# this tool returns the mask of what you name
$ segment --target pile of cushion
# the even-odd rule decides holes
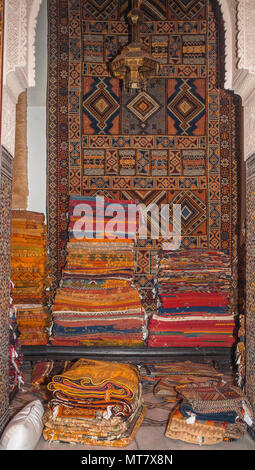
[[[16,312],[16,316],[20,332],[20,340],[22,345],[38,345],[47,344],[48,340],[49,328],[51,322],[48,307],[48,303],[50,292],[50,284],[47,259],[46,230],[44,214],[22,210],[13,210],[12,215],[11,238],[11,276],[14,286],[12,294]]]
[[[246,430],[247,424],[251,425],[253,420],[252,410],[249,402],[240,388],[222,381],[209,381],[202,383],[190,383],[183,385],[177,386],[176,390],[180,398],[180,403],[171,414],[165,434],[167,437],[201,445],[221,443],[224,440],[234,440],[243,437]]]
[[[56,440],[94,445],[102,445],[118,447],[124,447],[132,441],[145,416],[146,412],[142,399],[142,390],[139,372],[135,365],[85,359],[79,359],[70,369],[58,375],[54,376],[48,385],[48,389],[52,394],[51,399],[48,404],[48,408],[45,413],[43,419],[44,426],[43,435],[46,440]]]
[[[95,206],[96,198],[81,197],[77,198],[71,197],[69,205],[69,241],[67,245],[67,252],[66,263],[62,271],[62,278],[56,293],[52,309],[52,315],[53,325],[50,340],[52,345],[123,346],[131,347],[142,346],[146,335],[146,320],[138,290],[134,286],[135,264],[135,246],[134,239],[136,232],[136,224],[131,226],[131,239],[127,228],[117,232],[117,239],[115,231],[109,232],[106,238],[104,229],[109,228],[110,218],[106,222],[102,214],[99,220],[102,225],[102,233],[99,229],[92,233],[87,231],[91,223],[91,214],[96,216],[96,210],[100,212],[100,206],[106,214],[111,203],[122,204],[122,201],[106,200],[105,205]],[[123,212],[132,201],[123,201]],[[91,208],[91,213],[82,215],[83,209]]]
[[[176,251],[164,251],[160,253],[156,288],[158,299],[158,309],[150,319],[148,328],[149,330],[148,345],[152,347],[231,347],[234,342],[235,318],[232,291],[232,277],[230,259],[224,252],[209,250],[194,250],[184,251],[178,250]]]

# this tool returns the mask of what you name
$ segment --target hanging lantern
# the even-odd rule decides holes
[[[133,90],[137,89],[142,90],[146,89],[146,83],[148,79],[157,76],[159,69],[159,64],[150,53],[149,49],[140,41],[140,26],[143,20],[143,15],[140,9],[140,0],[132,0],[132,8],[128,15],[128,20],[131,27],[131,42],[123,48],[121,52],[111,63],[111,69],[114,76],[119,79],[123,80],[125,90]]]

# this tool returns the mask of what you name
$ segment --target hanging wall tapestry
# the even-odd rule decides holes
[[[12,181],[13,157],[7,152],[5,148],[1,147],[1,173],[0,177],[1,181],[0,190],[0,282],[0,297],[1,301],[0,316],[0,404],[0,435],[9,419],[9,356],[10,318],[10,260],[11,238],[11,213],[12,191]]]
[[[48,15],[49,20],[48,69],[48,232],[51,268],[56,286],[66,257],[68,195],[104,196],[116,199],[132,199],[144,204],[168,204],[171,212],[172,204],[181,204],[182,216],[182,247],[186,249],[202,248],[221,249],[236,257],[237,197],[237,156],[236,99],[232,94],[219,89],[219,36],[214,5],[208,0],[143,0],[140,5],[144,15],[144,22],[141,27],[141,39],[160,63],[159,75],[149,81],[146,91],[126,93],[119,80],[110,73],[110,62],[129,41],[127,15],[130,6],[126,0],[49,0]],[[150,313],[155,307],[152,294],[156,255],[163,240],[148,237],[137,241],[137,258],[136,281],[144,295],[144,307]]]
[[[253,413],[255,413],[255,383],[254,379],[255,375],[255,339],[254,335],[255,329],[255,312],[254,297],[255,293],[254,272],[255,262],[254,241],[255,219],[254,215],[255,193],[255,156],[253,153],[246,162],[247,188],[246,198],[247,218],[247,280],[251,282],[247,282],[247,298],[246,296],[247,306],[245,322],[246,332],[246,340],[245,347],[246,351],[245,356],[245,390],[253,409]],[[250,430],[252,437],[255,438],[255,427],[254,423]]]
[[[0,313],[0,435],[9,419],[9,356],[10,314],[10,241],[11,208],[12,194],[12,180],[13,158],[2,146],[0,149],[0,238],[0,300],[1,304]],[[4,26],[4,1],[0,0],[0,117],[2,106],[2,85],[3,63],[3,48]]]

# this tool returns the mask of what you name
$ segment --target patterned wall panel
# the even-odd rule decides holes
[[[128,25],[126,21],[128,2],[124,0],[49,0],[49,73],[48,116],[49,127],[48,146],[48,214],[51,261],[56,283],[65,259],[68,194],[99,195],[135,200],[145,204],[182,204],[182,248],[220,248],[232,252],[232,237],[236,222],[235,210],[229,205],[236,200],[236,178],[226,180],[233,168],[236,152],[230,152],[235,131],[233,111],[235,104],[233,96],[218,89],[218,32],[215,14],[209,0],[160,0],[140,3],[146,20],[141,27],[141,39],[160,63],[159,76],[149,81],[146,91],[129,93],[123,90],[120,82],[110,75],[110,62],[128,41]],[[146,296],[145,306],[149,311],[155,307],[151,301],[151,288],[154,275],[155,254],[161,245],[161,240],[138,240],[137,247],[137,281]],[[220,114],[224,110],[224,119]]]
[[[12,185],[12,174],[13,158],[2,146],[1,151],[1,178],[0,201],[0,297],[1,301],[0,316],[0,404],[0,433],[4,428],[9,418],[9,317],[10,295],[10,261],[11,219]]]
[[[12,171],[12,159],[4,149],[0,149],[1,154],[0,163],[0,297],[1,301],[0,316],[0,435],[3,430],[9,418],[9,307],[10,285],[10,225],[11,203]],[[0,117],[1,119],[2,99],[2,85],[3,63],[3,45],[4,23],[4,0],[0,0]],[[0,136],[1,134],[1,125],[0,127]]]
[[[247,264],[246,273],[247,281],[246,314],[245,322],[246,330],[246,339],[245,343],[246,355],[246,364],[245,386],[247,395],[251,403],[253,409],[253,413],[255,413],[255,333],[255,306],[254,302],[255,292],[255,213],[254,209],[255,205],[255,155],[253,155],[246,161],[246,183],[247,181],[246,198],[247,224],[247,238],[246,242],[247,258]],[[253,424],[253,437],[255,437],[255,428]]]

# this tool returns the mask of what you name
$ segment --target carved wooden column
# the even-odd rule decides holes
[[[27,142],[27,92],[25,91],[19,95],[18,102],[16,106],[16,121],[15,144],[15,151],[13,167],[13,181],[12,204],[12,209],[27,209],[28,189],[27,159],[28,155]]]

